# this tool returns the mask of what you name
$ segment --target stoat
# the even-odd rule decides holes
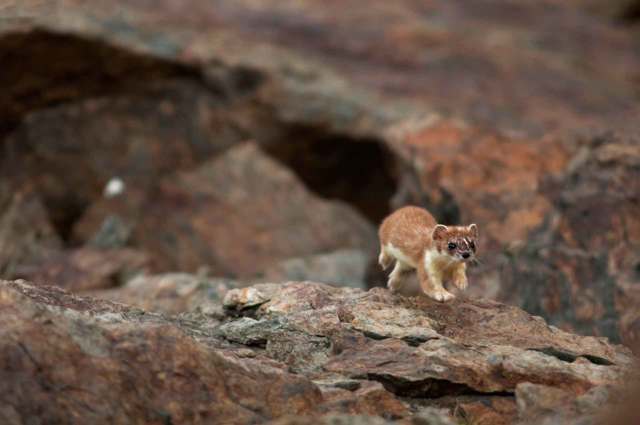
[[[443,283],[449,281],[462,291],[467,288],[466,264],[475,259],[478,234],[477,226],[473,224],[466,226],[447,226],[437,223],[433,216],[426,210],[418,207],[408,206],[394,212],[384,219],[379,229],[380,247],[379,264],[385,271],[395,260],[395,266],[388,279],[388,288],[395,293],[402,287],[405,273],[416,269],[422,291],[428,296],[438,301],[447,301],[455,297],[443,287]]]

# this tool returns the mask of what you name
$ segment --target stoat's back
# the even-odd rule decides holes
[[[432,240],[431,233],[433,229],[437,224],[435,218],[425,209],[413,206],[408,206],[400,209],[388,216],[382,223],[379,230],[379,234],[381,245],[386,246],[390,244],[396,249],[399,249],[405,255],[411,258],[415,263],[419,262],[421,257],[425,250],[431,247]]]

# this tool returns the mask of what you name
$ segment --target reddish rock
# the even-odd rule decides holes
[[[487,407],[487,401],[469,398],[468,393],[513,394],[520,383],[531,382],[557,387],[574,397],[604,386],[620,385],[624,376],[632,370],[634,360],[627,348],[612,345],[604,338],[582,337],[559,330],[517,308],[482,300],[438,303],[425,298],[407,298],[390,295],[388,291],[376,288],[367,292],[306,282],[277,285],[269,284],[228,291],[224,303],[230,313],[252,315],[221,325],[220,332],[225,339],[246,345],[266,347],[267,356],[281,360],[285,359],[294,369],[313,376],[318,383],[344,389],[358,388],[359,380],[378,381],[390,392],[398,396],[420,399],[448,396],[461,397],[456,403],[458,414],[481,423],[510,423],[516,416],[513,400],[489,400],[492,407]],[[295,342],[297,350],[292,358],[278,356],[291,349],[278,344],[282,339]],[[303,367],[294,360],[306,354]],[[326,340],[323,350],[316,344],[322,337]],[[268,349],[273,342],[276,349]]]
[[[482,251],[488,256],[506,244],[517,244],[525,241],[529,232],[541,224],[551,205],[548,200],[537,194],[541,178],[561,172],[569,160],[569,147],[555,138],[535,140],[514,137],[473,127],[461,122],[431,116],[419,121],[408,121],[388,131],[392,146],[408,165],[404,172],[404,183],[396,196],[394,208],[409,203],[426,204],[445,224],[458,224],[453,222],[476,222],[482,231]]]
[[[20,9],[6,8],[7,24],[0,29],[0,52],[6,50],[4,86],[13,88],[0,97],[13,122],[25,121],[15,137],[48,150],[26,132],[50,137],[72,133],[66,128],[80,127],[82,136],[101,141],[97,153],[105,155],[103,146],[114,146],[113,153],[128,149],[122,163],[109,155],[103,164],[90,164],[96,178],[75,179],[78,188],[95,195],[114,169],[143,182],[170,168],[187,166],[244,136],[252,136],[262,142],[281,141],[295,130],[312,130],[327,136],[386,141],[388,129],[415,116],[433,112],[458,118],[499,141],[481,143],[474,152],[490,150],[475,161],[482,164],[469,176],[478,179],[477,171],[496,173],[491,183],[504,176],[499,167],[508,162],[507,172],[518,171],[504,182],[511,185],[530,175],[514,167],[532,167],[535,174],[547,165],[531,165],[542,151],[553,169],[563,157],[538,137],[556,130],[581,131],[586,127],[609,128],[627,132],[637,131],[638,109],[633,94],[638,81],[631,71],[640,63],[632,36],[581,11],[575,4],[527,2],[478,6],[437,1],[425,5],[403,2],[374,8],[362,0],[352,0],[339,6],[344,13],[336,14],[324,2],[314,1],[299,5],[269,2],[223,1],[212,3],[190,0],[178,11],[172,2],[141,3],[97,1],[88,8],[79,2],[51,13],[35,0],[21,2]],[[85,201],[62,193],[56,176],[40,184],[47,187],[47,201],[65,199],[64,206],[81,210]],[[544,207],[541,199],[529,199],[533,212],[523,209],[510,213],[516,227],[533,226]],[[70,158],[47,156],[47,168],[64,169]],[[495,156],[513,148],[516,162],[503,161]],[[62,102],[69,104],[41,113],[44,106]],[[42,73],[43,63],[55,62],[57,66]],[[95,152],[88,144],[79,146],[79,152]],[[86,76],[80,81],[64,77],[81,73]],[[136,157],[147,169],[129,161]],[[85,99],[99,96],[108,98],[98,101]],[[25,158],[40,158],[31,151]],[[523,143],[509,143],[512,138],[521,139]],[[124,140],[108,138],[122,134]],[[92,117],[91,105],[99,110]],[[12,15],[23,19],[12,23]]]
[[[6,8],[6,16],[28,16],[46,30],[66,32],[79,38],[95,37],[139,53],[203,67],[215,82],[221,66],[230,65],[267,74],[285,89],[268,92],[264,99],[277,107],[279,115],[292,122],[311,121],[334,128],[370,130],[385,116],[383,103],[397,100],[452,115],[493,128],[539,134],[554,129],[579,129],[598,125],[637,131],[638,108],[634,95],[638,77],[631,71],[639,67],[634,34],[584,10],[574,2],[458,3],[437,0],[426,3],[406,1],[374,6],[363,0],[334,3],[311,1],[301,4],[269,0],[204,2],[189,0],[176,7],[174,1],[166,0],[152,3],[102,0],[86,5],[79,1],[51,13],[37,0],[27,0],[17,8]],[[37,74],[35,88],[56,86],[54,99],[77,96],[68,83]],[[116,68],[106,75],[117,81],[149,76]],[[25,88],[8,93],[11,106],[24,97]],[[358,88],[383,99],[387,102],[375,102],[375,96],[358,94]],[[7,86],[19,79],[14,73],[7,73]],[[90,79],[84,85],[84,91],[96,90]]]
[[[517,410],[516,405],[513,399],[508,397],[476,397],[470,396],[468,399],[462,398],[457,407],[460,416],[464,418],[470,425],[508,425],[513,424],[517,417]]]
[[[616,341],[623,341],[630,346],[638,346],[636,314],[640,299],[638,280],[640,221],[638,214],[640,187],[640,151],[635,141],[606,136],[585,141],[562,174],[545,182],[539,192],[555,207],[548,212],[542,224],[529,235],[528,244],[514,251],[503,269],[501,280],[505,296],[509,301],[521,303],[528,312],[545,316],[559,326],[586,334],[606,335]]]
[[[425,121],[409,123],[391,130],[394,148],[408,165],[395,200],[396,205],[414,203],[426,205],[444,222],[477,222],[480,230],[479,255],[481,266],[470,270],[470,294],[490,296],[524,307],[528,312],[548,318],[553,324],[585,334],[603,335],[631,346],[637,347],[637,307],[640,301],[636,288],[638,256],[639,222],[637,212],[640,175],[638,169],[640,153],[634,140],[607,135],[568,142],[556,139],[528,140],[480,131],[462,123],[432,117]]]
[[[372,252],[376,243],[374,229],[357,213],[347,206],[319,199],[302,186],[292,173],[267,156],[254,144],[246,144],[232,149],[223,155],[204,164],[195,170],[164,179],[153,193],[140,197],[135,193],[95,204],[87,213],[77,228],[77,235],[86,240],[92,235],[107,216],[118,216],[128,223],[135,223],[131,243],[152,255],[164,270],[178,270],[195,271],[204,265],[215,275],[232,276],[242,278],[253,277],[280,261],[293,257],[313,255],[343,248],[352,248]]]
[[[27,419],[58,422],[125,423],[141,421],[147,423],[268,423],[321,423],[336,415],[356,425],[361,415],[369,415],[373,422],[394,418],[405,424],[451,424],[453,417],[477,423],[506,423],[514,417],[514,396],[522,418],[573,418],[615,404],[606,395],[633,376],[633,360],[628,350],[601,339],[577,336],[555,329],[518,309],[493,302],[474,301],[439,304],[428,299],[391,296],[387,290],[339,288],[313,282],[261,285],[226,291],[224,311],[217,295],[206,301],[219,307],[219,315],[195,314],[163,315],[108,301],[74,295],[55,287],[35,285],[22,281],[0,281],[0,418],[11,425]],[[194,286],[207,287],[192,277],[166,276],[146,279],[159,289],[164,279],[178,296],[183,288],[188,301]],[[408,321],[420,322],[434,331],[429,335],[418,334],[410,326],[403,335],[401,325]],[[368,311],[374,332],[363,330],[357,319]],[[148,298],[166,299],[166,293],[149,291]],[[553,392],[537,390],[544,385],[553,386]],[[547,398],[546,393],[563,395]]]
[[[323,399],[319,389],[305,378],[287,373],[280,364],[245,357],[237,350],[211,347],[217,342],[193,325],[189,328],[150,313],[113,303],[72,296],[52,287],[37,287],[24,283],[2,281],[0,285],[0,396],[0,417],[10,424],[36,420],[57,423],[81,422],[98,424],[142,422],[151,424],[180,423],[204,424],[213,422],[238,423],[262,422],[286,414],[300,414],[311,412]],[[199,339],[189,334],[199,334]]]
[[[629,69],[637,69],[639,61],[633,34],[586,13],[567,2],[546,2],[526,1],[515,3],[496,2],[490,3],[431,1],[427,3],[406,1],[374,6],[360,0],[345,3],[307,2],[303,4],[261,1],[257,7],[249,8],[245,2],[223,2],[217,18],[250,40],[266,41],[331,65],[353,84],[384,95],[385,99],[403,99],[492,128],[538,134],[554,129],[577,129],[594,126],[621,128],[637,131],[638,108],[632,94],[637,86],[637,77]],[[268,63],[269,59],[263,53],[259,60]],[[207,49],[203,41],[198,52]],[[313,68],[302,76],[313,75]]]
[[[64,1],[64,7],[53,7],[38,0],[27,0],[3,9],[0,44],[3,71],[0,77],[0,176],[36,185],[59,233],[65,238],[80,215],[85,219],[76,229],[79,242],[91,240],[113,212],[134,230],[132,240],[162,262],[164,269],[196,270],[205,264],[221,275],[252,277],[293,258],[309,258],[349,247],[368,252],[375,244],[361,225],[343,224],[341,214],[328,214],[322,224],[315,223],[316,203],[306,201],[286,219],[310,224],[310,228],[278,222],[288,190],[269,191],[247,218],[228,198],[237,188],[211,194],[193,167],[214,163],[227,171],[233,166],[209,158],[240,139],[254,138],[271,152],[289,152],[273,145],[305,142],[299,135],[315,134],[314,140],[389,145],[399,160],[396,167],[399,189],[393,207],[409,201],[428,206],[444,221],[477,221],[484,239],[480,253],[485,265],[470,271],[471,293],[515,303],[563,328],[638,345],[637,242],[637,150],[634,140],[574,143],[571,134],[611,128],[627,137],[639,131],[637,92],[640,60],[635,33],[584,11],[584,2],[533,1],[495,2],[404,1],[372,5],[364,0],[291,2],[259,1],[160,1]],[[99,200],[85,216],[84,208],[100,197],[105,182],[122,169],[127,178],[126,198]],[[359,206],[369,206],[360,193],[373,192],[352,175],[351,163],[340,157],[348,172],[327,173],[327,180],[354,183]],[[359,174],[380,174],[385,161],[376,161]],[[391,187],[385,187],[375,215],[383,212]],[[362,319],[360,324],[374,333],[381,331]],[[251,174],[251,185],[265,177]]]
[[[348,390],[332,387],[320,386],[325,400],[320,409],[329,412],[338,412],[383,417],[387,419],[398,419],[407,416],[409,412],[406,406],[391,393],[385,389],[380,383],[366,381],[358,384],[358,388],[354,390]]]

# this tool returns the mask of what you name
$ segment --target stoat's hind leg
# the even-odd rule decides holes
[[[388,289],[393,293],[397,292],[401,289],[404,282],[405,273],[413,269],[399,260],[396,260],[395,266],[392,272],[390,273],[387,285]]]
[[[393,257],[388,254],[383,246],[381,246],[380,249],[380,254],[378,260],[379,264],[384,271],[390,267],[394,259],[393,258]]]

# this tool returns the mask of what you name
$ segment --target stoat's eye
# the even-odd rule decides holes
[[[451,250],[452,250],[456,249],[457,245],[456,243],[450,242],[448,245],[448,249]]]
[[[469,245],[470,245],[470,247],[474,252],[476,249],[476,247],[474,242],[472,240]]]

